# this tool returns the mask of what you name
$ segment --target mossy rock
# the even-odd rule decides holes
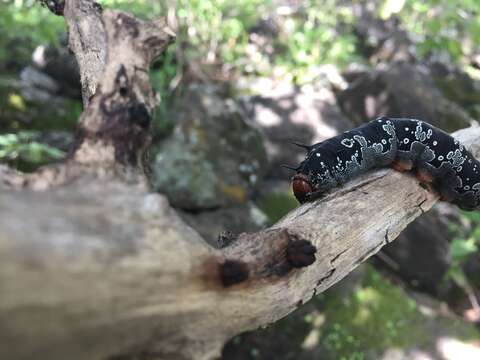
[[[266,155],[261,134],[247,123],[233,101],[220,97],[214,88],[202,85],[191,85],[183,95],[178,97],[166,115],[170,120],[174,119],[175,125],[172,135],[155,146],[152,152],[152,182],[155,189],[166,194],[173,205],[183,209],[194,210],[212,208],[245,203],[263,176],[266,162]]]
[[[297,207],[299,205],[298,202],[293,195],[293,193],[289,192],[274,191],[266,194],[262,196],[259,202],[259,206],[262,210],[267,216],[270,224],[273,224],[279,220],[290,211]]]

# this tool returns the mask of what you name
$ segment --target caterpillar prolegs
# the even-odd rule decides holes
[[[453,203],[465,210],[480,210],[480,164],[464,146],[447,133],[423,121],[413,119],[381,117],[357,128],[310,146],[302,145],[308,152],[306,157],[295,170],[296,174],[293,178],[292,185],[295,196],[300,203],[318,198],[327,191],[345,183],[356,176],[373,168],[388,166],[400,171],[414,171],[422,182],[431,184],[434,189],[439,192],[443,200]]]

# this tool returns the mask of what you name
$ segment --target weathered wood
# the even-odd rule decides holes
[[[27,189],[15,192],[0,189],[0,359],[126,359],[137,356],[147,359],[212,359],[218,356],[223,343],[230,337],[243,331],[268,325],[286,315],[318,293],[338,282],[359,264],[395,238],[408,224],[434,204],[438,196],[423,189],[414,177],[386,169],[367,174],[324,198],[297,208],[269,229],[253,234],[242,234],[229,246],[223,249],[214,249],[180,219],[162,195],[149,193],[135,181],[131,183],[109,173],[112,163],[128,167],[141,174],[143,169],[135,164],[144,147],[133,147],[133,158],[115,155],[115,137],[106,130],[99,135],[99,130],[111,119],[99,110],[105,95],[113,93],[111,106],[125,105],[118,80],[119,68],[143,61],[143,68],[151,53],[131,50],[134,42],[118,43],[124,54],[104,65],[103,78],[82,79],[83,83],[97,84],[99,80],[103,87],[89,103],[81,124],[92,137],[81,135],[77,151],[89,140],[90,156],[74,154],[76,180],[40,193]],[[145,83],[146,76],[134,72],[126,77],[142,81],[128,84],[125,91],[150,106],[151,90]],[[480,127],[459,131],[455,135],[480,157]],[[123,22],[131,22],[122,13],[104,12],[103,24]],[[16,179],[19,175],[0,167],[0,174]],[[313,253],[307,244],[314,244],[317,250],[313,264],[309,265]],[[144,131],[131,136],[144,136]]]
[[[67,0],[62,6],[63,14],[68,27],[69,39],[69,46],[74,54],[79,66],[82,88],[83,105],[86,107],[91,98],[95,93],[106,63],[107,49],[107,41],[105,29],[102,20],[102,9],[95,1],[73,0]],[[52,0],[53,4],[59,0]]]
[[[361,178],[323,199],[297,208],[271,228],[256,234],[242,234],[231,246],[220,250],[212,249],[191,229],[182,222],[161,195],[136,191],[123,183],[88,180],[46,192],[4,192],[0,194],[0,314],[0,358],[29,359],[41,353],[43,359],[96,359],[121,354],[153,353],[160,359],[177,358],[211,359],[218,355],[224,341],[235,334],[274,322],[340,280],[359,264],[395,238],[410,222],[432,206],[437,197],[419,186],[416,178],[391,170],[380,170]],[[283,263],[286,238],[283,230],[292,236],[310,241],[318,250],[314,264],[303,269],[289,269],[284,273],[274,266]],[[231,286],[223,285],[220,269],[225,259],[245,264],[250,270],[248,279]],[[479,156],[480,128],[471,128],[455,135]]]
[[[150,131],[152,116],[156,103],[154,92],[149,83],[148,71],[152,60],[164,51],[174,38],[174,34],[168,28],[163,20],[144,22],[122,12],[110,10],[103,10],[99,21],[99,7],[91,0],[75,0],[66,2],[64,13],[70,29],[70,44],[80,65],[82,83],[95,93],[83,94],[87,106],[80,118],[73,146],[67,159],[57,165],[42,168],[32,174],[19,174],[3,171],[3,183],[17,189],[26,187],[37,190],[45,190],[51,187],[70,183],[88,174],[93,177],[107,178],[121,177],[126,181],[146,189],[148,182],[145,175],[144,155],[150,142]],[[96,46],[101,47],[106,54],[105,59],[99,57]]]

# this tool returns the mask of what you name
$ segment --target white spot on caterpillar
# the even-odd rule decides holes
[[[381,153],[383,152],[383,148],[382,144],[378,143],[376,143],[372,145],[372,147],[376,153]]]
[[[438,159],[439,160],[441,161],[445,159],[444,158],[443,156],[439,156]]]
[[[348,148],[352,148],[354,145],[354,141],[351,139],[350,139],[346,138],[348,139],[343,139],[340,143]]]
[[[354,139],[359,143],[361,147],[367,147],[367,139],[366,141],[365,137],[357,135],[354,135]]]
[[[427,137],[425,132],[423,131],[422,126],[420,122],[418,122],[415,133],[415,138],[421,142],[425,141],[426,137]]]
[[[381,140],[382,144],[384,144],[384,145],[388,142],[384,139]]]
[[[409,143],[409,139],[407,138],[406,137],[403,141],[404,144],[408,144]]]
[[[317,152],[316,155],[318,157],[322,156],[321,155],[321,154]]]
[[[409,128],[407,127],[405,127],[405,131],[409,131]]]
[[[465,160],[465,157],[463,157],[461,151],[458,149],[454,150],[456,151],[450,151],[447,155],[447,159],[449,159],[452,164],[452,166],[457,167],[463,164]]]
[[[393,136],[395,133],[395,129],[393,125],[390,121],[386,121],[388,122],[386,124],[382,126],[383,130],[388,134]]]
[[[437,141],[433,141],[433,145],[435,146],[439,143]]]

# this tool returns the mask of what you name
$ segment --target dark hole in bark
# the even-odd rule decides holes
[[[222,264],[220,264],[220,269],[219,269],[222,285],[226,287],[245,281],[249,277],[248,269],[246,264],[242,262],[233,260],[227,260]]]
[[[124,97],[128,95],[128,91],[129,92],[127,87],[120,87],[119,92],[122,97]]]
[[[287,248],[287,260],[292,266],[297,268],[304,267],[311,265],[315,260],[316,247],[306,240],[298,240],[290,243]]]
[[[151,121],[151,117],[145,105],[143,104],[133,104],[129,109],[129,114],[131,121],[138,125],[144,129],[147,129],[149,126]]]

